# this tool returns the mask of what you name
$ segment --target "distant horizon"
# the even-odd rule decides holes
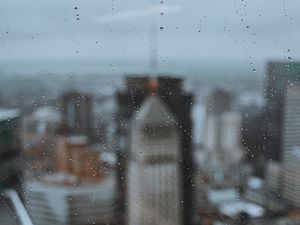
[[[127,60],[117,59],[111,60],[107,59],[108,60],[50,60],[45,60],[33,62],[27,62],[23,61],[15,62],[0,62],[0,75],[29,75],[33,73],[46,74],[53,73],[62,74],[68,74],[70,73],[79,75],[83,73],[86,74],[99,74],[103,73],[108,74],[122,75],[131,74],[147,74],[151,73],[150,63],[146,60]],[[241,77],[244,74],[251,74],[252,77],[259,77],[258,73],[264,73],[268,62],[289,62],[291,61],[276,59],[270,59],[260,62],[250,63],[244,60],[196,60],[184,60],[172,59],[158,64],[157,69],[158,73],[188,76],[190,75],[185,73],[207,72],[211,75],[216,76],[229,76],[233,73],[240,73]],[[221,69],[224,71],[219,71]]]

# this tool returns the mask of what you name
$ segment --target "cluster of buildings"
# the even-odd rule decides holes
[[[18,214],[14,207],[19,204],[24,214],[19,220],[31,221],[23,224],[51,225],[74,225],[96,224],[126,225],[174,224],[179,225],[266,224],[300,224],[300,85],[298,81],[300,74],[300,63],[273,62],[268,64],[265,91],[265,104],[258,109],[248,110],[250,106],[239,106],[238,97],[234,91],[223,88],[212,89],[202,97],[204,106],[201,143],[195,143],[193,131],[194,123],[192,113],[195,96],[185,91],[182,79],[170,77],[126,77],[123,88],[107,99],[114,102],[115,107],[107,107],[107,101],[75,91],[70,91],[64,94],[53,104],[41,107],[23,116],[21,123],[21,113],[16,110],[0,110],[0,151],[1,157],[0,189],[14,189],[16,192],[4,192],[3,199],[12,210]],[[0,221],[5,219],[0,208]],[[18,191],[21,198],[16,198]]]

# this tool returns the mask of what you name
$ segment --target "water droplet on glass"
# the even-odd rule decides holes
[[[160,31],[163,31],[164,29],[164,27],[160,27]]]
[[[256,71],[256,69],[254,69],[251,71],[255,73]]]
[[[77,5],[75,8],[74,6],[74,10],[78,10],[78,9]]]

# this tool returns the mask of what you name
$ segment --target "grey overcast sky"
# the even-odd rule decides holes
[[[232,61],[265,61],[269,59],[286,59],[290,56],[293,60],[300,59],[300,0],[165,0],[163,2],[152,0],[42,0],[0,0],[0,63],[13,62],[65,61],[130,60],[149,60],[151,43],[150,38],[150,27],[154,25],[157,35],[159,61],[171,60],[210,61],[215,60]]]

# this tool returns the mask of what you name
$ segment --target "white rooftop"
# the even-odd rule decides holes
[[[261,189],[263,187],[263,183],[262,179],[257,177],[252,176],[250,177],[249,178],[247,182],[247,186],[252,189]]]
[[[229,217],[234,218],[238,217],[240,213],[244,212],[248,214],[250,218],[259,218],[263,216],[265,211],[261,206],[245,201],[233,201],[231,202],[225,202],[220,205],[220,212],[225,215]]]
[[[14,118],[20,116],[20,111],[17,109],[1,109],[0,107],[0,121],[2,121]]]
[[[36,110],[33,114],[34,117],[39,120],[45,120],[54,121],[58,121],[60,120],[60,116],[59,112],[52,107],[46,106],[45,106]]]
[[[218,190],[209,190],[208,193],[208,199],[210,203],[215,204],[220,204],[224,202],[233,201],[237,200],[239,195],[237,191],[233,188],[226,188],[228,189]]]

